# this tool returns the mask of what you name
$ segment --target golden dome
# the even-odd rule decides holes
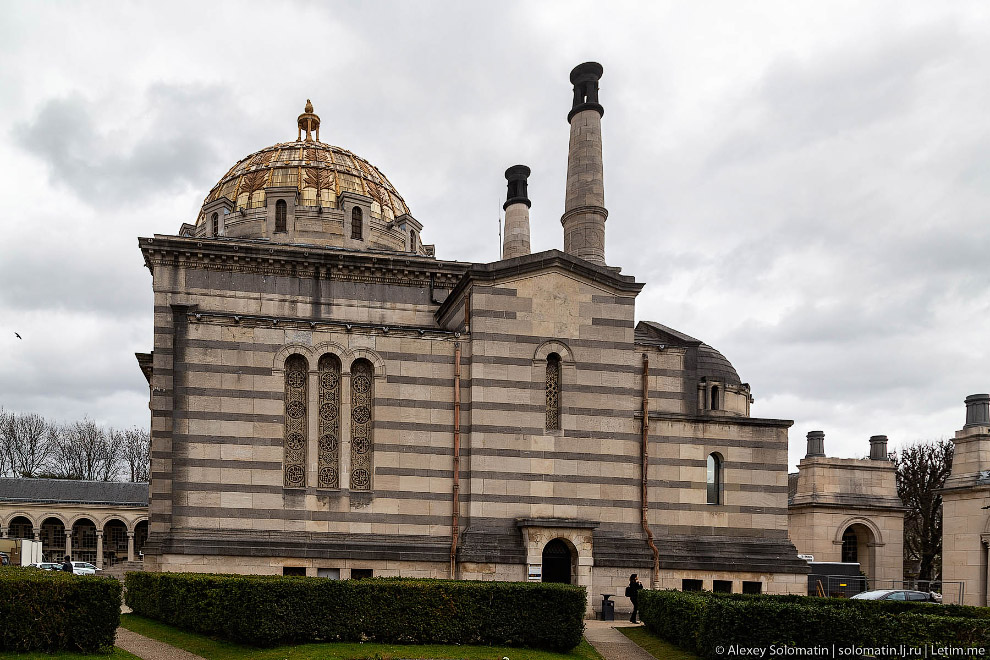
[[[336,208],[338,196],[343,192],[349,191],[370,197],[372,201],[371,216],[378,216],[388,223],[409,211],[403,199],[384,175],[372,164],[348,150],[316,141],[296,141],[273,145],[247,156],[234,165],[212,189],[204,201],[204,205],[223,197],[232,201],[236,210],[257,208],[265,206],[266,187],[296,187],[301,206]],[[202,209],[197,220],[198,225],[205,221]]]

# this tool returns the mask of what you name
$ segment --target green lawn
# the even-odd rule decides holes
[[[619,627],[617,629],[649,653],[659,660],[698,660],[698,656],[682,650],[675,646],[659,638],[644,627]]]
[[[0,652],[0,660],[140,660],[140,658],[122,649],[115,647],[110,655],[65,653],[50,654],[42,653],[20,653]]]
[[[510,660],[602,660],[600,655],[584,640],[578,647],[567,654],[510,647],[427,645],[401,645],[366,643],[341,643],[309,644],[261,649],[229,643],[198,634],[186,632],[134,614],[121,615],[121,626],[136,633],[158,640],[211,660],[391,660],[397,658],[416,658],[470,660],[500,660],[506,656]]]

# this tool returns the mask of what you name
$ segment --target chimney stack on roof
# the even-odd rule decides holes
[[[509,168],[504,172],[507,182],[507,199],[503,206],[505,213],[505,225],[502,258],[507,259],[530,254],[530,226],[529,209],[532,203],[528,197],[528,177],[531,172],[530,168],[524,165],[516,165]]]
[[[811,431],[807,433],[807,451],[806,458],[817,457],[825,457],[824,444],[824,437],[825,435],[823,431]]]
[[[870,460],[888,460],[887,447],[888,439],[886,435],[875,435],[870,438]]]
[[[990,426],[990,394],[975,394],[966,397],[965,401],[966,407],[966,422],[964,428],[979,426]]]

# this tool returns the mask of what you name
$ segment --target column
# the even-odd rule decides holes
[[[40,541],[40,528],[36,526],[33,529],[33,539],[36,541]]]
[[[97,568],[102,569],[104,556],[103,553],[103,537],[104,531],[101,529],[96,529],[96,564]]]
[[[127,531],[127,550],[128,562],[132,562],[135,561],[134,554],[134,537],[135,533],[132,531]]]
[[[7,538],[8,530],[7,528],[0,527],[0,538],[5,539]]]
[[[65,554],[71,557],[72,551],[71,528],[65,530]]]

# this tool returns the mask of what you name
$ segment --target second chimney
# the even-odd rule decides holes
[[[888,438],[884,435],[878,435],[870,437],[870,460],[888,460],[887,448]]]
[[[807,458],[816,457],[825,457],[824,446],[824,437],[825,435],[823,431],[811,431],[807,433]]]
[[[530,254],[530,227],[529,210],[531,203],[528,197],[528,177],[531,172],[530,168],[524,165],[515,165],[505,170],[505,176],[507,180],[507,199],[503,206],[505,213],[505,231],[502,253],[502,260]]]

